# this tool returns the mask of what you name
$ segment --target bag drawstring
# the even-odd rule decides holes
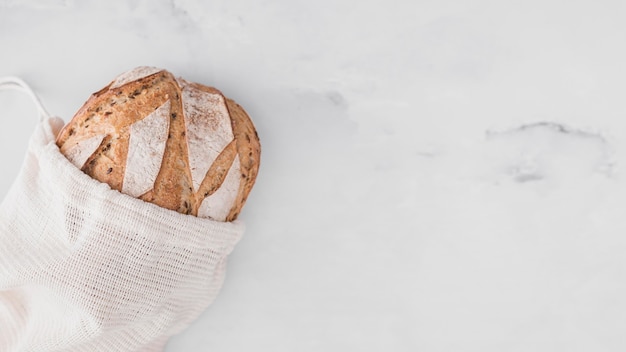
[[[50,118],[50,115],[43,105],[38,96],[34,92],[28,84],[18,77],[8,76],[10,77],[0,77],[0,90],[6,89],[7,90],[16,90],[21,91],[29,95],[37,107],[40,117],[40,121]]]

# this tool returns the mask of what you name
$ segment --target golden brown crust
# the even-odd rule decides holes
[[[169,100],[170,104],[169,133],[160,169],[157,174],[153,189],[140,196],[142,200],[185,214],[197,215],[202,201],[221,187],[237,153],[241,166],[241,180],[235,201],[225,221],[231,221],[237,218],[255,181],[258,171],[260,156],[260,144],[252,122],[243,109],[233,101],[224,97],[229,112],[233,130],[234,140],[224,148],[207,172],[197,191],[194,193],[189,160],[181,90],[179,83],[171,73],[162,70],[114,88],[114,81],[101,90],[93,94],[58,135],[57,142],[61,152],[67,156],[69,150],[88,138],[99,135],[106,135],[99,146],[81,167],[85,173],[117,190],[122,191],[129,147],[131,125],[150,114]],[[198,84],[185,82],[192,88],[215,94],[222,94],[217,89]]]
[[[151,202],[165,208],[177,211],[184,214],[193,214],[190,199],[193,199],[193,191],[191,188],[191,177],[189,173],[189,166],[187,154],[187,146],[184,140],[185,129],[184,122],[182,118],[182,109],[180,89],[172,75],[167,82],[167,87],[163,88],[166,93],[172,102],[171,106],[169,132],[162,164],[163,165],[156,179],[153,190],[144,195],[140,199]]]
[[[226,102],[231,117],[231,121],[234,135],[240,160],[242,181],[237,196],[235,203],[228,216],[226,221],[231,221],[237,218],[256,180],[260,164],[260,157],[261,149],[259,137],[251,120],[243,108],[233,100],[227,98]]]

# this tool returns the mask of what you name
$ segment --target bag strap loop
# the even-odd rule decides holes
[[[36,106],[40,115],[39,120],[42,121],[46,119],[50,118],[50,115],[43,105],[38,96],[34,92],[28,84],[18,77],[10,76],[5,77],[0,77],[0,90],[6,89],[7,90],[16,90],[21,91],[29,95]]]

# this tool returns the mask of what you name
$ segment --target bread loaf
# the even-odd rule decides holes
[[[58,135],[57,144],[61,151],[73,164],[95,179],[106,183],[112,188],[129,195],[181,213],[223,221],[231,221],[237,218],[256,179],[260,160],[260,143],[254,125],[242,107],[214,88],[176,78],[168,71],[152,67],[140,67],[119,76],[103,89],[93,94]]]

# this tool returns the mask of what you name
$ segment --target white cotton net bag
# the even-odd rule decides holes
[[[50,117],[37,98],[24,82],[16,78],[0,79],[0,88],[20,89],[31,95],[38,106],[41,118],[31,138],[22,169],[0,206],[0,352],[23,351],[162,351],[169,338],[186,328],[216,297],[223,283],[227,257],[243,233],[243,224],[239,222],[219,222],[171,211],[120,193],[86,175],[68,161],[59,151],[55,143],[56,134],[63,124],[62,119]]]

